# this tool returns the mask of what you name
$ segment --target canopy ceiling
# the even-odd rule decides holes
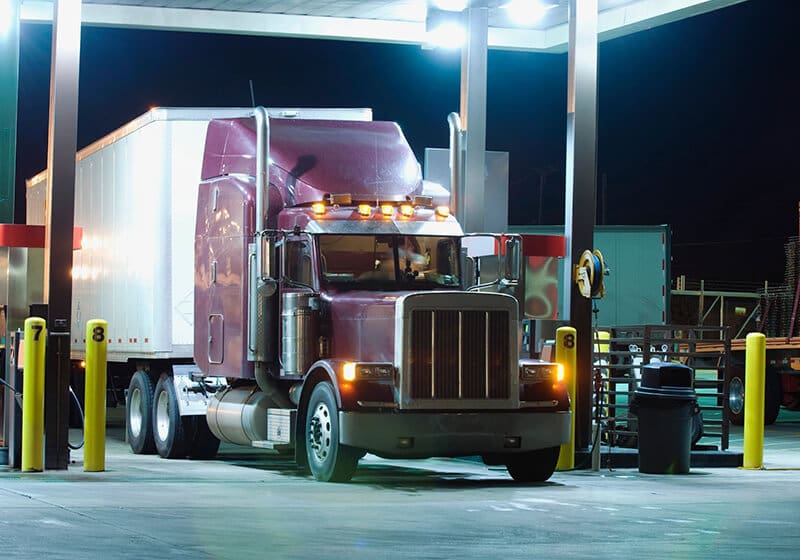
[[[332,39],[417,44],[424,43],[425,0],[177,0],[83,0],[82,19],[86,25],[200,32]],[[598,30],[602,41],[736,4],[745,0],[599,0]],[[515,26],[496,0],[484,3],[489,5],[489,48],[550,52],[566,52],[568,39],[567,0],[561,0],[558,6],[550,9],[539,23],[526,27]],[[52,18],[53,2],[42,0],[23,0],[21,4],[21,20],[28,22],[49,22]]]

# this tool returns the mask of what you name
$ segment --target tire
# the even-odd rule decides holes
[[[305,433],[306,453],[311,473],[315,479],[325,482],[346,482],[351,479],[356,469],[360,455],[359,450],[343,445],[339,441],[338,410],[332,386],[327,382],[322,382],[314,387],[309,400],[305,425]]]
[[[509,473],[514,480],[518,482],[543,482],[549,479],[555,470],[558,461],[560,450],[560,446],[553,447],[509,456],[506,462],[506,466]]]
[[[152,415],[154,391],[153,383],[150,377],[145,371],[137,370],[133,375],[129,384],[126,411],[126,427],[127,439],[132,451],[136,454],[153,454],[156,450],[153,437],[152,422]]]
[[[771,425],[775,423],[780,412],[783,398],[781,375],[775,368],[766,367],[765,392],[765,400],[764,417],[765,425]]]
[[[192,435],[189,438],[187,453],[190,459],[210,459],[216,456],[220,444],[220,440],[216,438],[210,430],[205,416],[193,416],[185,418],[191,428],[188,432]]]
[[[185,458],[187,454],[187,445],[186,428],[184,420],[180,415],[175,389],[171,374],[163,373],[160,377],[156,386],[153,400],[152,415],[153,437],[158,454],[164,458]]]
[[[782,401],[782,391],[780,375],[777,370],[771,367],[767,367],[765,373],[764,404],[764,425],[773,425],[779,414]],[[730,419],[732,424],[740,426],[744,424],[744,403],[745,377],[744,368],[734,370],[729,387],[729,397]]]

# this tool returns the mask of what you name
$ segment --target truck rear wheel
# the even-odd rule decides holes
[[[779,414],[782,401],[782,391],[780,375],[777,370],[771,367],[767,367],[765,373],[764,404],[764,425],[773,425]],[[740,426],[744,424],[744,415],[745,377],[744,366],[734,370],[729,386],[729,400],[730,420],[732,424]]]
[[[155,446],[160,456],[164,458],[185,458],[187,454],[187,443],[186,432],[183,419],[180,415],[175,388],[171,374],[163,373],[159,379],[155,389],[152,419]]]
[[[126,425],[127,439],[132,451],[137,454],[151,454],[155,452],[155,446],[152,427],[152,414],[154,391],[152,380],[144,370],[137,370],[133,375],[129,384],[128,393],[128,400],[126,408]]]
[[[314,387],[309,401],[305,426],[306,453],[310,470],[315,479],[325,482],[346,482],[350,480],[355,472],[360,455],[359,450],[343,445],[339,441],[338,410],[332,386],[327,382],[322,382]]]
[[[552,475],[557,465],[560,451],[560,446],[548,448],[509,456],[506,463],[507,469],[509,473],[515,481],[522,482],[542,482],[548,480]]]

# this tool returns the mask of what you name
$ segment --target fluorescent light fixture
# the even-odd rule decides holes
[[[519,25],[530,25],[539,21],[549,9],[556,7],[557,4],[540,0],[513,0],[502,6],[506,11],[513,22]]]
[[[430,5],[427,11],[425,23],[425,37],[426,43],[424,46],[430,48],[434,47],[455,48],[461,47],[465,41],[466,33],[462,20],[462,12],[438,9]]]

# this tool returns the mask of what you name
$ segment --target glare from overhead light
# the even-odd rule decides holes
[[[10,32],[12,16],[12,2],[16,0],[0,0],[0,36],[6,35]]]
[[[465,9],[467,5],[467,0],[433,0],[431,3],[434,7],[443,10],[451,11],[455,12],[459,12]]]
[[[514,23],[521,25],[530,25],[539,21],[549,9],[556,6],[551,3],[546,3],[539,0],[512,0],[503,6]]]
[[[425,23],[425,47],[459,48],[464,43],[466,34],[462,21],[462,12],[437,9],[433,6],[429,6],[427,11]]]
[[[461,25],[451,22],[446,22],[427,33],[427,39],[430,44],[440,47],[447,48],[459,48],[464,44],[465,36],[465,30]]]

